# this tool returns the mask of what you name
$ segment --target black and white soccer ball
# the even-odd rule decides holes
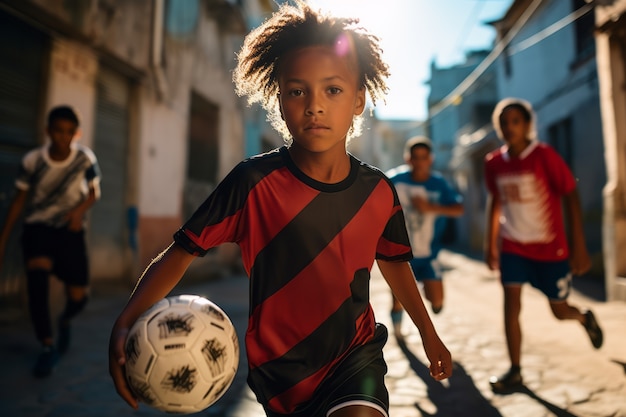
[[[185,414],[199,412],[214,404],[223,395],[233,382],[239,363],[239,344],[235,329],[230,319],[221,308],[206,298],[195,295],[179,295],[162,299],[141,315],[131,328],[126,341],[125,349],[127,358],[125,368],[128,384],[139,400],[154,408],[171,413]]]

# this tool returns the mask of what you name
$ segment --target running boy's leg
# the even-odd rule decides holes
[[[53,346],[53,340],[52,329],[50,319],[49,292],[49,282],[52,262],[49,258],[41,257],[28,259],[26,263],[27,293],[30,318],[37,338],[43,346]]]
[[[594,316],[590,310],[582,311],[578,308],[568,303],[567,300],[571,291],[573,278],[568,260],[550,262],[533,261],[535,273],[531,276],[530,283],[536,288],[543,292],[549,300],[551,309],[554,316],[560,320],[577,320],[585,329],[590,339],[593,346],[597,349],[601,347],[603,343],[603,333]]]
[[[430,260],[425,260],[419,270],[419,275],[416,274],[416,278],[422,282],[424,287],[424,293],[426,298],[431,304],[432,311],[436,314],[440,313],[443,307],[444,297],[444,292],[441,267],[437,259],[432,259]]]
[[[521,297],[522,285],[504,285],[504,319],[507,348],[511,365],[508,371],[499,377],[492,376],[490,379],[490,384],[494,392],[504,392],[522,385],[521,368],[520,364],[521,358],[521,344],[522,340],[521,327],[519,320],[521,309]]]
[[[37,338],[42,345],[42,351],[39,355],[32,371],[34,376],[39,377],[45,377],[51,374],[56,366],[58,359],[58,353],[54,347],[50,315],[49,296],[49,288],[50,270],[53,262],[48,258],[40,257],[27,259],[26,267],[28,303],[31,321]]]
[[[522,385],[521,366],[521,348],[522,338],[520,321],[521,305],[521,296],[523,284],[528,282],[528,277],[532,276],[533,272],[529,260],[521,256],[504,253],[500,255],[500,271],[504,294],[504,322],[507,347],[511,366],[507,372],[498,377],[491,377],[490,382],[492,389],[496,392],[503,392]]]
[[[442,311],[443,306],[444,292],[440,265],[436,259],[426,258],[415,258],[410,261],[411,268],[415,278],[423,287],[424,297],[430,302],[433,313],[437,314]],[[391,317],[395,335],[397,337],[402,337],[401,329],[401,325],[403,314],[403,307],[392,292],[392,304]]]
[[[57,261],[55,265],[55,271],[60,279],[65,283],[66,305],[64,310],[59,318],[59,332],[57,346],[60,353],[65,353],[69,346],[71,334],[70,331],[70,322],[75,317],[83,310],[87,303],[88,299],[88,285],[89,279],[87,249],[83,231],[76,232],[65,230],[60,233],[59,239],[62,240],[66,248],[64,252],[57,257]]]
[[[81,312],[88,302],[87,287],[85,286],[66,286],[66,305],[64,310],[59,318],[58,327],[58,336],[57,347],[60,354],[64,354],[69,347],[71,339],[71,320]]]
[[[58,355],[53,342],[53,334],[50,315],[49,294],[49,279],[54,266],[54,248],[58,246],[53,232],[47,226],[26,224],[23,227],[22,242],[23,258],[25,262],[27,281],[28,302],[31,319],[37,338],[42,345],[42,351],[38,357],[33,370],[34,377],[44,377],[50,375],[56,366],[58,359]]]
[[[504,318],[505,332],[507,343],[507,347],[511,366],[520,366],[521,358],[521,346],[522,338],[520,321],[521,305],[521,297],[522,285],[504,285]]]
[[[585,311],[584,313],[576,307],[569,304],[566,300],[558,301],[550,300],[550,307],[555,317],[560,320],[575,320],[579,321],[586,331],[594,348],[599,349],[603,343],[603,333],[592,311],[590,310]]]
[[[443,307],[444,293],[443,283],[442,280],[430,279],[423,280],[425,297],[431,304],[432,311],[436,314],[440,313]]]

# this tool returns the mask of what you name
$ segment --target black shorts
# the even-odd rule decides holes
[[[32,258],[41,257],[51,258],[53,264],[52,271],[57,277],[67,285],[74,286],[87,286],[89,281],[87,249],[83,230],[75,232],[65,228],[56,228],[41,224],[24,224],[22,238],[22,249],[25,262]]]
[[[378,323],[374,337],[369,343],[356,349],[335,371],[331,377],[322,383],[305,409],[289,415],[291,417],[327,417],[329,413],[347,406],[356,405],[365,405],[379,410],[383,415],[388,416],[389,402],[389,396],[384,379],[388,369],[383,357],[383,347],[387,340],[388,335],[386,327]],[[284,417],[284,414],[279,414],[266,410],[267,417]]]

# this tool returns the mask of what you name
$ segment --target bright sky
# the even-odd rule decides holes
[[[474,49],[490,49],[496,36],[492,27],[483,23],[502,17],[514,0],[312,0],[307,1],[314,7],[341,16],[358,17],[362,25],[380,38],[383,51],[383,57],[390,67],[391,75],[388,81],[389,89],[385,106],[382,102],[377,104],[375,112],[380,119],[396,119],[425,120],[427,113],[427,100],[429,89],[425,83],[430,79],[430,65],[434,59],[438,67],[445,67],[462,63],[466,51]]]

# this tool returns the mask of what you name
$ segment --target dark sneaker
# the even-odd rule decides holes
[[[594,348],[598,349],[602,346],[603,342],[603,333],[595,318],[595,317],[591,310],[589,310],[584,314],[585,318],[584,327],[589,337]]]
[[[401,327],[403,315],[403,310],[400,310],[396,311],[392,310],[391,313],[391,319],[395,335],[398,338],[402,338],[403,336],[401,331]]]
[[[33,376],[40,378],[49,376],[54,370],[58,361],[59,357],[57,350],[51,346],[46,346],[42,352],[39,356],[35,365],[33,369]]]
[[[499,377],[492,376],[489,381],[492,389],[495,393],[501,393],[513,390],[522,386],[523,384],[523,380],[519,369],[511,368],[508,372],[503,375]]]
[[[64,322],[63,320],[59,320],[58,329],[58,334],[57,349],[59,354],[62,355],[66,353],[69,347],[71,339],[71,330],[69,322]]]

